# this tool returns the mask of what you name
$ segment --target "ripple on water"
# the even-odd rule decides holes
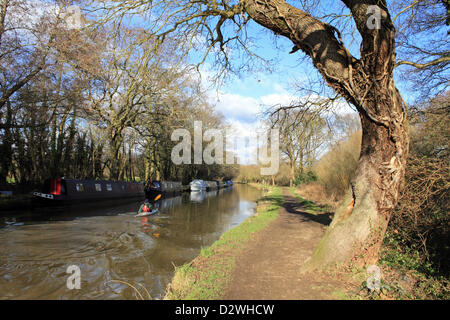
[[[111,282],[113,280],[125,281],[137,287],[144,286],[154,298],[161,297],[173,274],[174,265],[179,266],[193,259],[201,250],[219,238],[222,233],[248,217],[254,199],[259,198],[259,191],[240,193],[242,189],[237,188],[212,197],[200,204],[192,204],[187,196],[176,206],[168,206],[157,215],[143,219],[135,217],[128,204],[122,212],[118,209],[111,210],[110,215],[85,216],[81,213],[71,218],[60,219],[56,216],[44,221],[24,222],[13,217],[9,217],[1,221],[6,227],[0,228],[0,299],[136,299],[133,291],[126,284]],[[81,290],[68,290],[66,284],[68,276],[67,269],[71,265],[79,266],[81,273]]]

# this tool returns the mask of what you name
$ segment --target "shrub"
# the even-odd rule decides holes
[[[405,180],[405,186],[400,196],[399,202],[390,222],[388,229],[400,246],[405,246],[418,252],[421,265],[432,264],[432,272],[427,272],[430,276],[433,272],[449,276],[449,264],[450,258],[449,249],[450,239],[449,232],[450,218],[448,213],[450,208],[448,196],[450,187],[450,174],[447,160],[441,159],[409,157],[408,161]]]
[[[335,196],[328,196],[323,185],[318,182],[310,182],[301,185],[296,188],[295,192],[303,198],[310,200],[320,205],[327,206],[333,209],[337,208],[340,202],[335,200]]]
[[[405,175],[405,184],[400,196],[398,204],[389,224],[385,245],[396,246],[404,251],[408,249],[410,257],[414,256],[416,261],[414,269],[428,276],[441,276],[448,277],[450,272],[449,267],[450,256],[449,252],[450,236],[449,230],[450,220],[449,211],[450,171],[448,161],[449,152],[448,139],[450,132],[450,111],[448,107],[450,100],[450,92],[430,100],[423,106],[415,107],[410,110],[411,142],[410,152]]]
[[[361,141],[361,132],[356,132],[350,136],[347,140],[338,143],[320,159],[319,163],[314,167],[314,171],[318,177],[318,181],[324,186],[326,192],[329,196],[334,195],[337,201],[342,198],[349,187],[351,179],[352,179],[358,163]]]
[[[304,172],[300,172],[296,174],[294,182],[295,185],[298,186],[302,184],[313,182],[317,181],[318,179],[317,175],[312,171],[311,170]]]

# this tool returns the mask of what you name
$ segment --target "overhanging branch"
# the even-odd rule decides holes
[[[414,67],[418,69],[424,69],[433,66],[443,63],[449,62],[450,60],[450,56],[445,56],[440,58],[439,58],[429,62],[421,64],[422,63],[416,63],[411,61],[403,60],[396,63],[395,67],[397,67],[401,65],[409,65]]]

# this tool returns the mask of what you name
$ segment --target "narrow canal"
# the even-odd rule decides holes
[[[141,203],[137,202],[104,205],[100,203],[93,205],[46,209],[35,209],[31,211],[0,216],[0,299],[136,299],[134,291],[127,285],[116,280],[126,282],[141,290],[143,285],[154,298],[162,298],[174,272],[174,266],[179,266],[195,258],[200,253],[201,248],[209,246],[228,230],[236,226],[254,213],[255,201],[260,195],[260,191],[248,186],[236,185],[231,188],[207,193],[185,194],[159,201],[160,211],[157,215],[144,218],[134,216]],[[80,289],[68,289],[67,280],[74,273],[66,273],[71,265],[78,266],[80,273],[81,285]]]

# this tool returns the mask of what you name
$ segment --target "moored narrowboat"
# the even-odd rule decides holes
[[[218,185],[217,185],[216,181],[205,181],[206,186],[206,190],[209,191],[215,190],[218,189]]]
[[[85,180],[58,178],[56,179],[47,179],[44,183],[43,189],[39,192],[32,192],[33,199],[41,202],[50,203],[73,203],[98,200],[102,200],[144,197],[144,188],[143,184],[135,182],[100,180]]]
[[[181,192],[183,187],[181,182],[167,181],[149,181],[146,185],[145,187],[145,191],[146,199],[147,197],[150,201],[154,199],[159,195],[168,194],[175,194]]]
[[[190,190],[193,191],[205,191],[207,187],[206,183],[202,180],[196,179],[190,183]]]

